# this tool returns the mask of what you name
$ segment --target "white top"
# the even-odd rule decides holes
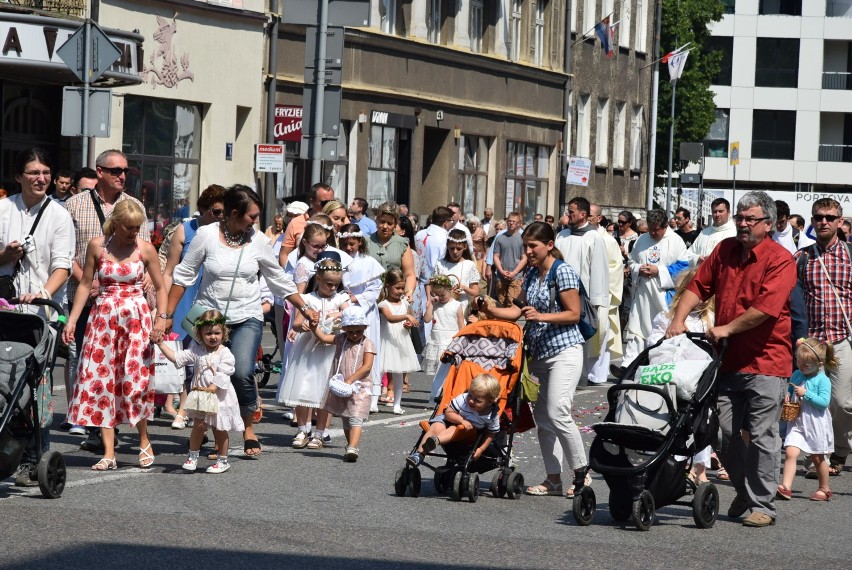
[[[454,286],[459,283],[466,287],[470,287],[473,284],[479,284],[481,277],[474,262],[470,260],[463,259],[458,262],[452,262],[442,259],[438,261],[434,273],[444,275],[452,275],[459,279],[458,283],[453,282]],[[464,291],[459,297],[459,299],[465,311],[471,297]]]
[[[427,228],[418,232],[415,237],[415,242],[417,253],[420,257],[421,264],[420,265],[418,279],[421,284],[426,284],[433,275],[436,267],[439,260],[443,258],[446,252],[447,240],[448,232],[439,226],[432,224]]]
[[[272,245],[268,237],[253,229],[250,242],[238,249],[228,247],[219,240],[219,222],[199,228],[182,262],[175,268],[173,280],[178,286],[188,287],[195,284],[202,264],[204,269],[196,302],[224,313],[229,324],[242,322],[250,318],[263,319],[258,273],[262,273],[271,292],[279,297],[287,297],[297,292],[294,282],[279,265],[272,252]],[[228,299],[238,260],[239,270],[233,284],[233,291],[227,311]],[[240,261],[240,251],[244,251]]]
[[[51,199],[33,235],[35,252],[25,256],[15,281],[16,290],[19,294],[38,292],[48,280],[51,273],[57,269],[70,269],[75,250],[75,239],[74,226],[70,215],[61,203],[56,203]],[[24,204],[22,194],[18,194],[0,201],[0,251],[13,241],[23,242],[25,237],[29,233],[44,200],[28,210]],[[0,275],[12,275],[16,263],[8,263],[0,267]],[[63,304],[66,285],[62,285],[53,297],[54,301]]]
[[[701,258],[709,256],[718,244],[725,239],[736,236],[736,226],[731,218],[726,223],[720,226],[711,225],[703,229],[702,231],[693,242],[688,251],[687,256],[691,267],[695,267]]]
[[[792,224],[788,222],[785,230],[781,232],[775,231],[772,235],[772,239],[787,249],[792,254],[796,253],[797,247],[793,239],[793,228]]]

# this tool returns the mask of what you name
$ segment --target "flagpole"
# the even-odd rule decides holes
[[[653,207],[657,134],[657,111],[659,83],[659,62],[654,66],[652,78],[652,87],[650,109],[649,163],[647,177],[647,204],[646,208],[650,211]],[[660,42],[661,34],[662,0],[656,0],[656,17],[654,47],[655,53],[654,57],[659,61],[661,48]]]
[[[588,34],[595,31],[598,25],[608,18],[613,16],[614,13],[610,13],[608,16],[604,17],[601,21],[597,23],[591,28],[582,34],[580,38],[572,43],[570,47],[574,48],[573,47],[589,38]],[[622,21],[620,20],[614,24],[610,24],[610,26],[614,26]]]
[[[676,85],[678,81],[674,80],[672,84],[671,120],[669,140],[668,180],[667,184],[666,203],[666,216],[670,215],[671,211],[672,185],[673,159],[674,132],[675,122]]]

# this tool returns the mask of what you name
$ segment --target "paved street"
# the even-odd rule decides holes
[[[434,491],[430,472],[424,470],[422,497],[395,497],[392,478],[417,437],[416,421],[428,415],[426,400],[431,379],[417,373],[412,393],[404,399],[405,417],[384,412],[372,415],[361,446],[362,456],[356,465],[341,462],[344,440],[338,429],[331,444],[320,451],[294,450],[288,447],[294,433],[272,402],[274,387],[264,391],[268,414],[258,430],[265,450],[260,460],[233,459],[233,469],[222,475],[182,472],[189,430],[173,431],[164,420],[153,421],[152,438],[157,456],[155,467],[147,472],[135,467],[137,449],[125,426],[121,433],[117,472],[97,473],[88,470],[97,457],[77,449],[81,438],[54,431],[54,448],[62,451],[69,468],[67,489],[59,500],[43,500],[38,490],[12,488],[10,479],[0,483],[0,568],[177,567],[184,564],[253,568],[292,567],[301,568],[450,567],[489,568],[656,568],[761,567],[784,568],[848,568],[852,557],[849,523],[852,501],[852,471],[831,479],[834,497],[830,503],[813,503],[806,498],[817,485],[798,476],[795,485],[796,499],[781,504],[777,526],[751,530],[722,516],[713,529],[696,530],[689,506],[662,508],[650,533],[612,522],[606,509],[607,489],[600,476],[594,482],[599,507],[593,526],[577,527],[566,498],[525,496],[519,501],[482,496],[476,504],[452,502]],[[534,431],[517,437],[517,465],[528,483],[540,481],[544,474]],[[574,413],[584,428],[604,413],[605,387],[579,390]],[[730,485],[720,484],[723,514],[733,497]],[[232,440],[235,455],[241,454],[242,440]],[[491,478],[488,474],[481,483],[484,493]],[[58,401],[64,403],[64,393],[57,391]]]

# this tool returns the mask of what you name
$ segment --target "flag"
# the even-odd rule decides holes
[[[660,60],[668,64],[670,78],[670,82],[673,83],[680,79],[688,57],[689,50],[684,51],[678,51],[667,54]]]
[[[612,58],[613,54],[614,36],[614,25],[610,25],[610,16],[608,16],[595,25],[595,32],[600,39],[602,50],[606,53],[608,58]]]

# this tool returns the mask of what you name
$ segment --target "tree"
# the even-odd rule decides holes
[[[681,142],[700,142],[705,138],[715,119],[715,105],[711,82],[719,72],[722,55],[720,51],[705,51],[704,46],[709,35],[708,25],[721,19],[726,5],[719,0],[662,0],[661,45],[661,54],[666,54],[690,42],[690,51],[686,65],[677,85],[674,142],[674,170],[679,168],[679,147]],[[656,176],[666,174],[668,169],[672,91],[667,66],[661,63],[659,78],[656,162],[654,170]]]

